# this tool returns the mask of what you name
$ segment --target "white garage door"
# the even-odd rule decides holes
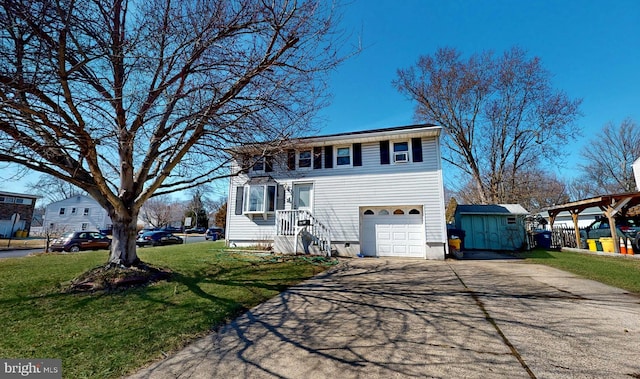
[[[425,257],[425,234],[422,207],[414,206],[406,207],[373,207],[361,209],[362,232],[361,251],[368,256],[424,257]]]

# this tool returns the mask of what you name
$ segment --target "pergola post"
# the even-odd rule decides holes
[[[576,240],[576,246],[578,249],[582,249],[581,238],[578,223],[578,218],[580,211],[571,210],[568,212],[570,212],[572,219],[574,227],[575,234]]]
[[[552,224],[558,214],[563,211],[567,211],[571,214],[575,229],[576,243],[579,248],[582,248],[580,238],[580,234],[578,226],[578,215],[588,207],[599,207],[603,212],[609,221],[611,235],[614,241],[614,251],[620,254],[620,244],[618,238],[615,217],[618,213],[623,213],[630,208],[640,205],[640,192],[625,193],[605,195],[554,206],[544,210],[548,212]]]

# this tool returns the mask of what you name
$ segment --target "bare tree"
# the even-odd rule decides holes
[[[227,200],[225,199],[220,202],[218,207],[214,208],[215,210],[213,218],[214,220],[214,226],[216,226],[221,227],[226,229],[227,204]]]
[[[565,203],[571,200],[567,189],[567,185],[551,173],[545,171],[534,167],[529,167],[518,172],[516,178],[505,177],[504,186],[501,190],[505,195],[498,203],[508,203],[519,204],[532,213],[536,213],[543,209],[551,206]],[[478,188],[473,181],[469,180],[457,193],[456,197],[466,204],[482,204],[482,195],[478,192]],[[513,172],[509,169],[508,173]]]
[[[567,192],[571,201],[577,201],[597,196],[603,193],[602,188],[599,187],[584,176],[580,176],[582,177],[575,178],[569,181],[567,185]]]
[[[632,167],[633,162],[640,157],[640,129],[634,120],[627,118],[617,126],[611,122],[607,123],[600,132],[591,139],[588,144],[589,148],[581,151],[581,155],[585,163],[580,165],[584,175],[579,180],[584,183],[590,183],[593,189],[590,195],[595,196],[614,193],[632,192],[636,191],[636,184]]]
[[[185,217],[191,217],[192,221],[189,227],[193,228],[196,227],[207,227],[209,222],[208,217],[208,213],[205,208],[204,192],[203,188],[195,188],[191,190],[191,198],[186,207],[185,212]]]
[[[394,83],[398,90],[417,102],[415,116],[418,120],[441,125],[445,131],[443,141],[443,159],[460,169],[470,179],[480,203],[502,203],[511,196],[504,190],[516,188],[516,183],[507,182],[517,178],[520,171],[537,166],[541,158],[552,161],[563,155],[566,142],[574,138],[577,133],[574,124],[581,100],[571,100],[564,93],[551,89],[550,75],[542,66],[539,58],[527,59],[525,51],[514,47],[499,57],[490,52],[473,55],[465,62],[458,51],[450,48],[441,48],[434,55],[421,57],[414,67],[398,70],[398,78]]]
[[[570,199],[566,189],[566,184],[560,180],[553,174],[537,168],[533,167],[524,169],[519,171],[516,178],[508,180],[507,183],[510,183],[513,187],[505,189],[505,193],[509,196],[505,198],[505,203],[516,203],[521,205],[531,213],[537,213],[545,208],[556,205],[568,202]]]
[[[141,206],[152,196],[183,190],[229,175],[226,147],[272,140],[276,144],[313,126],[313,115],[327,100],[323,77],[342,60],[338,55],[344,39],[335,30],[335,10],[332,3],[317,0],[303,1],[216,1],[202,0],[164,1],[91,0],[87,1],[17,0],[1,2],[0,14],[0,159],[59,178],[87,192],[106,209],[113,222],[113,240],[109,263],[129,266],[139,263],[135,247],[136,223]]]
[[[28,185],[36,195],[42,196],[47,204],[63,200],[80,195],[87,195],[87,192],[57,177],[51,176],[46,174],[42,174],[35,183],[29,183]]]
[[[140,213],[140,218],[146,223],[156,228],[170,225],[174,222],[181,219],[181,213],[183,205],[175,201],[168,195],[162,195],[149,198],[141,208]]]

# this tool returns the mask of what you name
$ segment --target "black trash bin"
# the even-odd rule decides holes
[[[552,232],[550,231],[541,231],[534,235],[536,245],[537,247],[545,249],[550,249],[551,247],[551,240]]]

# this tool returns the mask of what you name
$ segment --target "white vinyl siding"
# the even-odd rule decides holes
[[[92,198],[88,196],[80,195],[50,204],[46,207],[44,219],[47,225],[53,224],[56,229],[65,231],[86,230],[97,230],[112,224],[112,223],[105,210]]]
[[[279,184],[287,188],[285,209],[292,209],[292,190],[295,183],[313,183],[312,207],[314,216],[330,228],[332,232],[331,238],[334,243],[344,242],[357,243],[361,235],[361,207],[374,206],[391,206],[420,205],[421,216],[424,220],[424,240],[427,246],[432,245],[443,251],[446,240],[446,227],[444,217],[444,195],[438,142],[436,138],[421,137],[423,162],[408,162],[396,165],[380,165],[380,142],[376,141],[362,143],[362,166],[340,166],[304,171],[291,172],[275,169],[271,176]],[[241,241],[272,241],[275,233],[275,216],[270,214],[266,220],[261,217],[251,219],[246,215],[236,215],[234,211],[236,203],[237,187],[245,185],[249,179],[248,175],[242,174],[231,178],[230,183],[227,232],[227,238],[230,242]],[[337,149],[347,144],[334,143],[334,163],[337,163]],[[390,140],[390,152],[393,153],[393,143],[407,141],[407,139]],[[351,147],[349,161],[353,164],[353,151]]]

